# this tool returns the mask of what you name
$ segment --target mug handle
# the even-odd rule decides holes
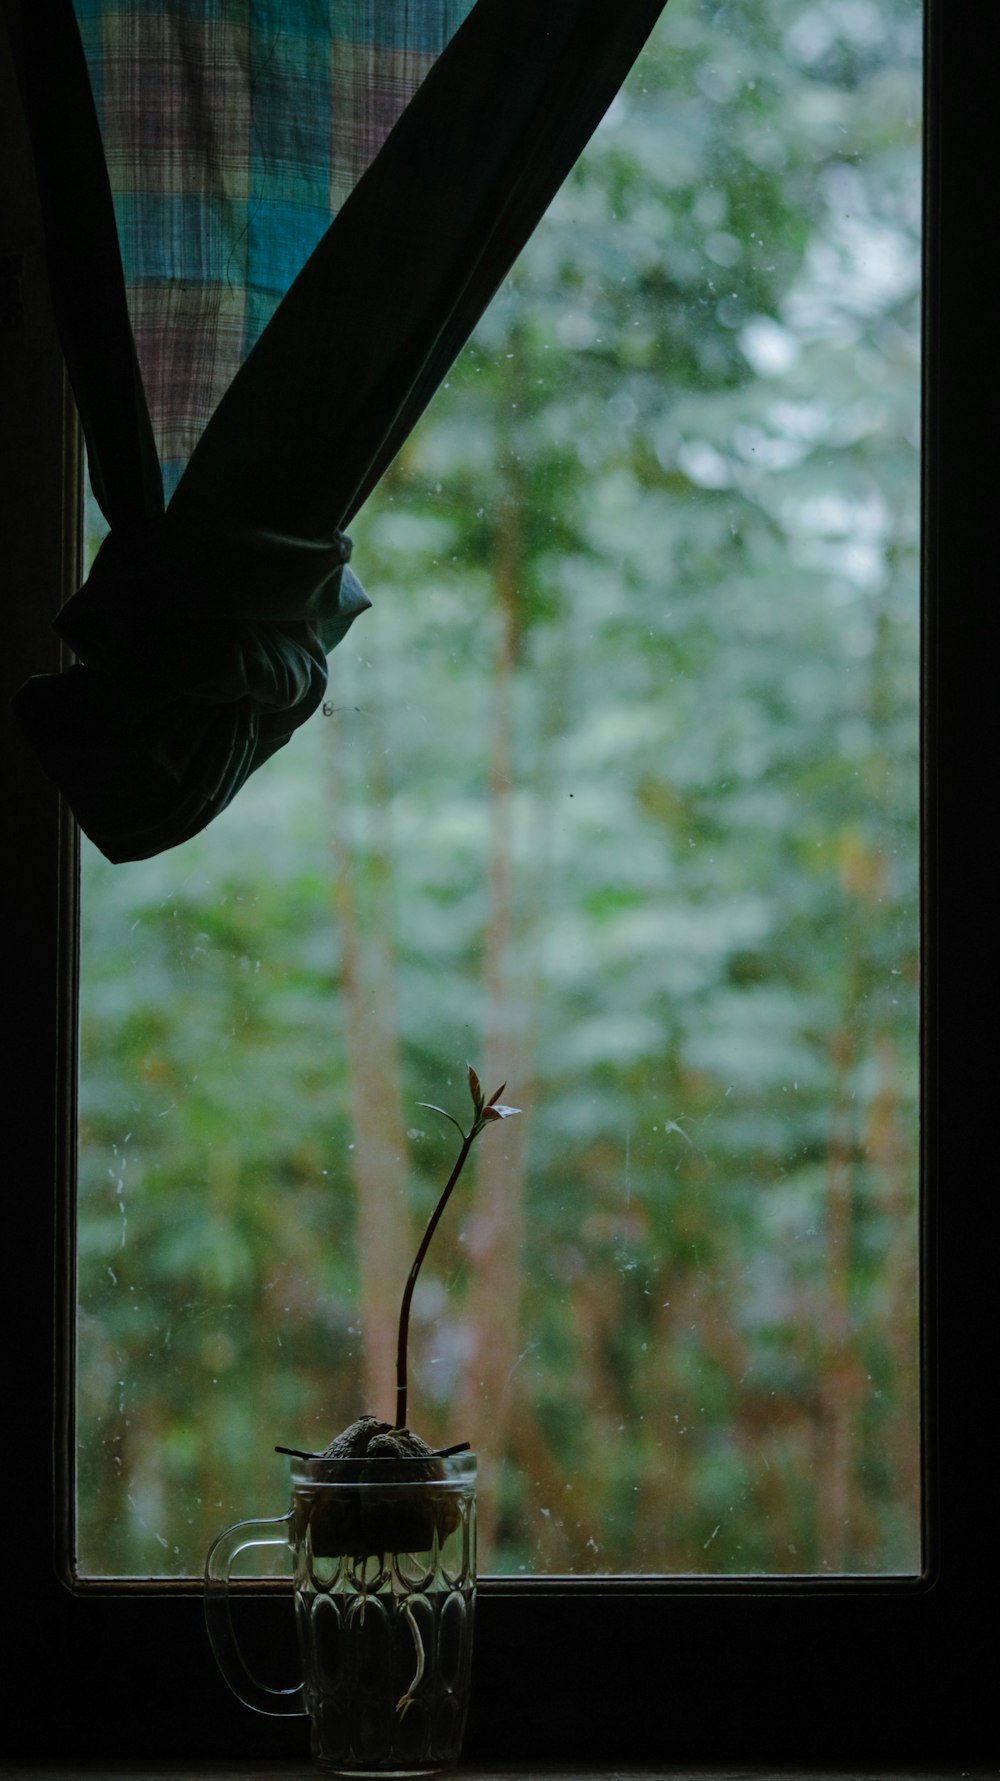
[[[206,1558],[204,1595],[206,1626],[211,1647],[223,1677],[233,1692],[245,1705],[261,1713],[274,1716],[305,1715],[302,1684],[287,1688],[274,1688],[259,1681],[249,1669],[237,1642],[232,1622],[229,1587],[231,1567],[238,1554],[252,1547],[288,1546],[288,1530],[293,1516],[290,1512],[278,1518],[245,1521],[227,1528],[213,1543]]]

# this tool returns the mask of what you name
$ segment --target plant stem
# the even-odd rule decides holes
[[[463,1140],[455,1165],[431,1216],[411,1268],[402,1297],[398,1330],[396,1369],[396,1396],[395,1427],[400,1430],[406,1427],[407,1407],[407,1354],[410,1308],[414,1288],[419,1271],[438,1223],[461,1173],[475,1137],[482,1128],[482,1121],[476,1120]]]

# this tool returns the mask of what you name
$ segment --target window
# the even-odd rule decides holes
[[[981,368],[989,363],[980,300],[967,294],[989,208],[971,205],[979,165],[966,129],[977,116],[977,53],[938,19],[934,35],[935,191],[942,149],[968,152],[944,237],[934,212],[935,277],[932,282],[928,676],[931,819],[929,868],[931,981],[927,1060],[932,1139],[929,1161],[928,1385],[932,1401],[932,1586],[849,1583],[804,1591],[791,1585],[595,1586],[581,1595],[512,1585],[482,1600],[474,1755],[674,1760],[715,1756],[937,1759],[987,1753],[987,1676],[973,1634],[988,1588],[983,1450],[995,1345],[985,1317],[992,1298],[983,1186],[992,1178],[981,1136],[990,1108],[975,1001],[989,929],[979,859],[987,806],[975,770],[985,753],[988,694],[982,610],[991,543],[977,524],[987,444],[976,439]],[[65,1110],[67,1022],[55,1023],[73,939],[55,888],[70,840],[37,770],[13,735],[6,746],[9,833],[19,838],[7,885],[14,905],[7,925],[14,989],[7,1006],[18,1039],[9,1067],[12,1156],[18,1158],[8,1245],[9,1467],[12,1598],[25,1620],[11,1667],[14,1748],[176,1753],[280,1750],[289,1730],[246,1721],[211,1672],[196,1600],[122,1589],[88,1600],[66,1594],[51,1575],[53,1412],[50,1361],[54,1310],[64,1309],[65,1268],[52,1270],[56,1135]],[[62,578],[61,545],[66,523],[65,397],[44,300],[35,223],[23,200],[11,224],[22,263],[23,331],[0,337],[17,426],[4,493],[10,504],[8,567],[17,613],[12,681],[44,662],[44,622]],[[58,1652],[63,1730],[52,1725],[50,1665]],[[278,1603],[250,1602],[265,1623]]]
[[[332,659],[329,704],[208,831],[169,855],[112,868],[84,843],[81,972],[79,1567],[88,1575],[195,1574],[216,1527],[285,1488],[274,1438],[314,1446],[391,1392],[397,1298],[453,1134],[418,1104],[458,1098],[466,1050],[495,1087],[506,1076],[526,1116],[482,1144],[423,1271],[411,1327],[414,1424],[437,1445],[468,1436],[480,1454],[481,1570],[501,1574],[919,1572],[917,961],[920,20],[910,0],[857,13],[797,5],[734,14],[722,40],[710,8],[673,0],[608,116],[389,474],[351,529],[375,606]]]

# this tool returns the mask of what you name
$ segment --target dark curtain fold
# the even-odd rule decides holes
[[[663,0],[549,0],[480,0],[437,61],[283,299],[202,434],[165,513],[158,504],[158,470],[130,333],[97,126],[71,9],[59,0],[59,57],[50,59],[52,10],[46,41],[25,10],[25,82],[61,332],[91,455],[113,527],[86,585],[65,606],[55,626],[80,658],[64,675],[34,678],[17,695],[20,718],[88,835],[114,860],[145,857],[189,838],[223,809],[248,776],[317,708],[326,686],[325,656],[369,602],[347,565],[350,547],[343,530],[391,462],[617,91],[662,10]]]
[[[23,0],[20,16],[21,85],[36,170],[45,235],[51,299],[65,359],[88,448],[91,483],[100,508],[111,526],[133,526],[164,511],[163,483],[131,330],[121,256],[99,125],[91,94],[88,73],[71,0],[51,0],[50,5]]]

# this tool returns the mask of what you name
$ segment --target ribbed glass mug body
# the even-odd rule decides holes
[[[291,1541],[295,1560],[295,1607],[303,1670],[304,1704],[310,1720],[314,1762],[325,1769],[395,1773],[418,1772],[458,1760],[469,1702],[475,1584],[475,1458],[464,1454],[433,1461],[309,1461],[293,1468]]]

